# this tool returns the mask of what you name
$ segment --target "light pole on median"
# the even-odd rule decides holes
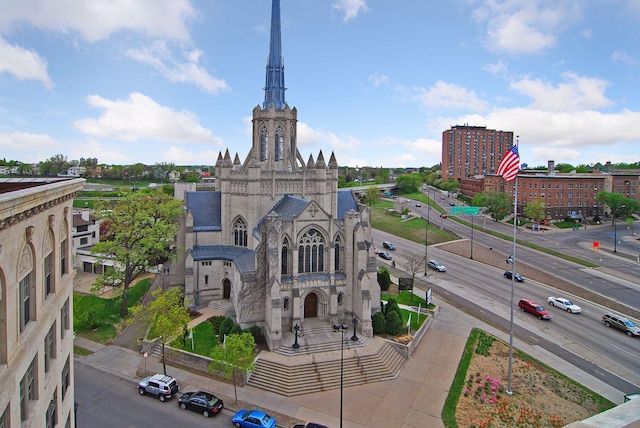
[[[623,205],[615,209],[613,212],[614,236],[614,248],[613,252],[616,253],[617,251],[617,229],[616,216],[620,208],[626,208],[626,205]]]

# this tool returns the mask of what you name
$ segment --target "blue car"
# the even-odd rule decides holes
[[[276,426],[276,420],[264,412],[259,410],[239,410],[232,419],[232,421],[237,428],[272,428]]]

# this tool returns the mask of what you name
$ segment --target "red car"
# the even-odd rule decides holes
[[[542,320],[551,320],[553,316],[540,305],[528,299],[521,299],[518,304],[521,310],[528,312],[536,316]]]

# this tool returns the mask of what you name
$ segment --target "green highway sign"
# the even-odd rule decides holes
[[[478,215],[479,213],[479,207],[461,206],[455,206],[451,208],[451,214],[454,215]]]

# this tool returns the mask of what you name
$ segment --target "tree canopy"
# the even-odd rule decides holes
[[[536,199],[527,203],[524,208],[524,215],[528,218],[532,219],[537,222],[544,218],[545,212],[545,205],[543,199]]]
[[[136,276],[165,261],[170,257],[173,244],[178,228],[178,221],[183,212],[181,202],[159,190],[154,190],[147,193],[139,192],[125,194],[113,205],[104,200],[95,205],[108,227],[109,236],[105,236],[93,247],[92,252],[100,265],[109,260],[113,264],[99,277],[93,289],[98,290],[107,286],[117,287],[122,286],[121,316],[127,315],[127,297],[129,286]]]
[[[476,194],[473,199],[473,206],[482,206],[487,208],[486,212],[490,214],[494,220],[502,220],[507,215],[511,213],[513,208],[512,196],[504,192],[491,191],[489,192]]]
[[[254,364],[254,350],[256,347],[255,339],[251,333],[243,333],[241,334],[231,334],[227,336],[222,343],[217,345],[212,349],[211,354],[212,362],[209,366],[209,371],[217,370],[222,371],[223,375],[226,379],[233,378],[235,397],[237,404],[237,394],[235,378],[236,369],[245,372],[253,370]]]

